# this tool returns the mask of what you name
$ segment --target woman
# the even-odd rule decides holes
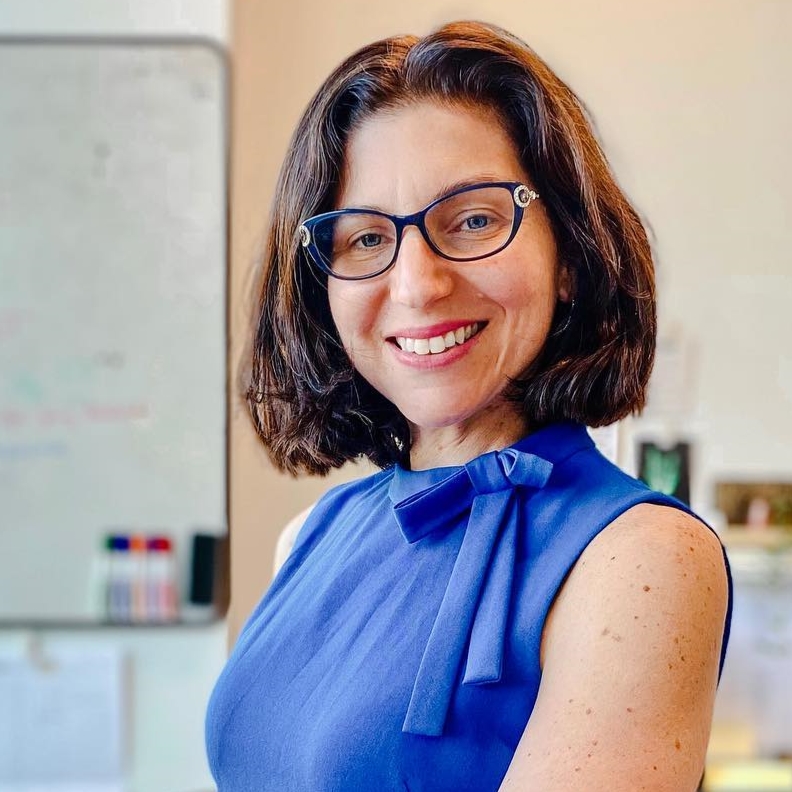
[[[210,703],[207,731],[210,762],[220,790],[377,790],[692,791],[700,779],[729,620],[730,579],[718,538],[679,503],[628,477],[597,453],[583,426],[605,425],[641,408],[652,362],[656,329],[652,262],[644,228],[612,177],[577,98],[526,45],[500,29],[476,23],[457,23],[423,38],[403,37],[377,42],[349,57],[320,88],[299,124],[280,176],[267,251],[249,399],[257,429],[276,463],[284,470],[318,474],[364,455],[383,472],[331,490],[308,514],[289,558],[245,628]]]

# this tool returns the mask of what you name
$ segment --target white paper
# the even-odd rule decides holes
[[[695,381],[693,376],[690,343],[678,329],[658,336],[654,364],[649,384],[647,402],[643,415],[648,418],[683,421],[691,416]]]
[[[618,445],[619,441],[618,422],[607,426],[596,428],[589,427],[588,431],[599,451],[608,459],[615,464],[619,464],[619,460]]]
[[[124,730],[124,666],[121,652],[109,649],[48,649],[34,656],[0,657],[0,792],[113,792],[120,792],[123,788]]]

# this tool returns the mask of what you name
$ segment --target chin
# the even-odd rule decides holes
[[[426,403],[397,406],[408,422],[417,429],[424,430],[439,430],[475,422],[474,417],[488,411],[486,407],[459,409],[453,412],[449,412],[447,401],[443,400],[436,404]]]
[[[469,412],[450,413],[443,404],[434,409],[425,404],[419,406],[411,405],[399,407],[400,411],[411,425],[419,429],[431,430],[447,428],[461,423],[471,416]]]

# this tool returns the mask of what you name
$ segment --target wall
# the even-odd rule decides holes
[[[323,8],[313,0],[268,5],[239,0],[234,4],[235,76],[232,255],[232,339],[235,358],[246,340],[252,271],[280,162],[299,114],[330,69],[355,48],[376,38],[397,33],[422,33],[450,19],[483,18],[509,28],[529,42],[586,101],[620,181],[652,228],[658,264],[661,332],[684,336],[691,370],[684,385],[690,408],[685,419],[654,419],[625,426],[626,439],[645,431],[669,435],[680,432],[695,438],[693,504],[707,508],[714,479],[732,476],[792,477],[792,337],[787,328],[792,281],[787,261],[792,236],[787,219],[792,205],[792,163],[786,142],[792,132],[792,104],[785,100],[792,78],[792,4],[778,0],[705,0],[698,3],[612,0],[594,4],[571,0],[549,3],[406,0],[373,8],[367,0],[340,0]],[[282,525],[330,483],[319,481],[296,483],[275,473],[256,444],[241,404],[232,423],[232,638],[267,584],[276,536]]]
[[[203,749],[203,719],[206,700],[226,656],[226,622],[219,622],[215,625],[158,629],[141,628],[70,631],[36,631],[0,629],[0,650],[7,652],[26,651],[29,640],[39,639],[43,653],[63,647],[111,647],[124,651],[131,661],[133,698],[130,709],[128,792],[193,792],[213,788]],[[220,0],[73,0],[66,4],[41,0],[5,0],[0,6],[0,35],[27,34],[202,36],[227,46],[229,39],[226,3]]]

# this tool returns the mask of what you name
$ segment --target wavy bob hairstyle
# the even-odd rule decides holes
[[[279,177],[264,258],[247,398],[255,425],[275,464],[284,471],[321,474],[363,455],[382,468],[398,462],[409,467],[410,431],[404,416],[353,369],[340,341],[330,313],[325,279],[306,258],[297,231],[304,218],[336,208],[348,137],[363,121],[378,112],[428,100],[459,107],[482,107],[496,112],[545,205],[556,239],[560,259],[572,272],[575,292],[571,310],[559,302],[550,333],[538,358],[510,386],[509,397],[520,404],[531,428],[566,419],[601,427],[642,408],[654,356],[656,317],[653,265],[647,235],[639,217],[617,185],[579,99],[525,43],[500,28],[480,23],[462,22],[446,25],[425,37],[401,36],[366,45],[336,68],[314,96],[298,124]]]

